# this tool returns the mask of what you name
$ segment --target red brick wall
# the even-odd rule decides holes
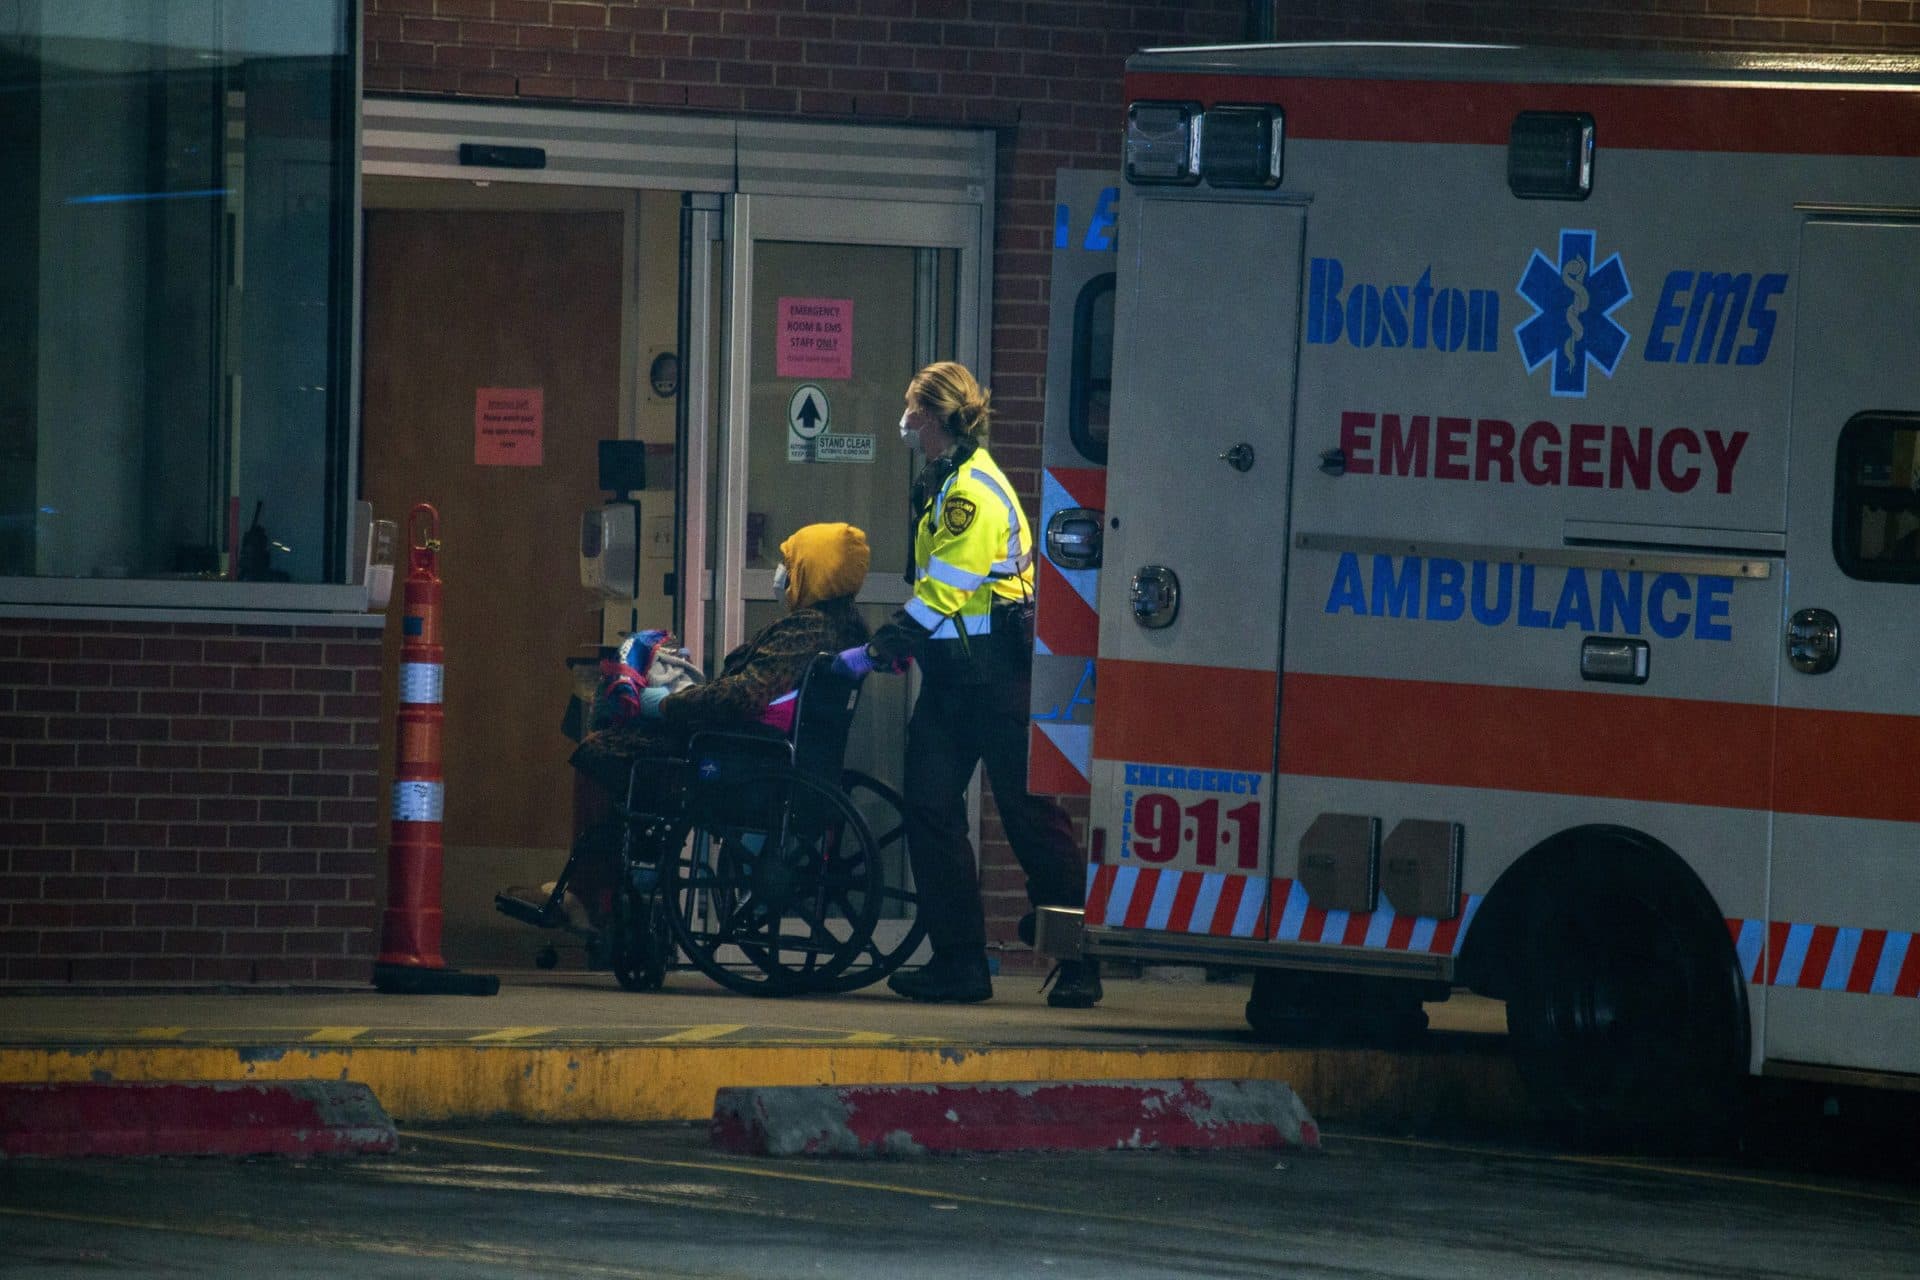
[[[0,981],[11,983],[278,983],[367,981],[374,952],[380,633],[362,630],[0,619]]]
[[[1042,0],[549,0],[365,0],[366,88],[371,92],[452,95],[874,122],[993,126],[999,130],[992,348],[996,454],[1031,507],[1037,496],[1054,174],[1059,167],[1116,168],[1123,59],[1141,46],[1237,41],[1248,13],[1243,0]],[[1894,0],[1606,0],[1580,6],[1490,0],[1287,0],[1274,6],[1277,39],[1407,39],[1628,46],[1764,46],[1877,49],[1920,46],[1917,4]],[[1004,939],[1025,907],[1023,884],[988,813],[984,880],[993,934]]]

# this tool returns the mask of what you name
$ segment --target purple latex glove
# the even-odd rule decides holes
[[[875,671],[875,663],[864,645],[848,648],[838,653],[833,663],[833,668],[836,673],[854,679],[861,679]]]

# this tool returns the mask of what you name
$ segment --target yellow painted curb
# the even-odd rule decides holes
[[[0,1048],[0,1083],[91,1081],[342,1079],[367,1084],[396,1122],[409,1123],[509,1118],[537,1122],[634,1122],[708,1119],[717,1087],[736,1086],[1195,1078],[1278,1079],[1291,1084],[1321,1124],[1447,1117],[1495,1126],[1519,1122],[1522,1112],[1519,1084],[1505,1054],[1390,1053],[1366,1050],[1213,1049],[1116,1049],[902,1045],[756,1046],[693,1042],[631,1045],[426,1044],[402,1046],[305,1043],[252,1047],[171,1045]]]

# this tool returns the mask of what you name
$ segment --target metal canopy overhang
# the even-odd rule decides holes
[[[992,189],[993,136],[990,130],[825,124],[572,107],[534,107],[467,100],[369,96],[363,101],[362,167],[370,175],[653,189],[695,192],[850,197],[980,205]],[[458,153],[463,142],[544,148],[546,167],[529,169],[461,165]]]

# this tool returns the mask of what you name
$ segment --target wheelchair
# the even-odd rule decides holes
[[[577,845],[544,903],[497,894],[496,908],[527,923],[587,934],[589,958],[604,963],[626,990],[658,989],[671,969],[691,966],[736,993],[770,996],[849,992],[880,980],[914,959],[926,935],[907,876],[902,800],[890,787],[843,764],[861,684],[834,671],[832,654],[815,656],[799,684],[793,731],[704,730],[691,735],[684,758],[650,757],[632,761],[611,828],[597,838],[611,843],[616,875],[608,917],[591,930],[568,924],[564,899],[584,856],[606,856],[609,848]]]

